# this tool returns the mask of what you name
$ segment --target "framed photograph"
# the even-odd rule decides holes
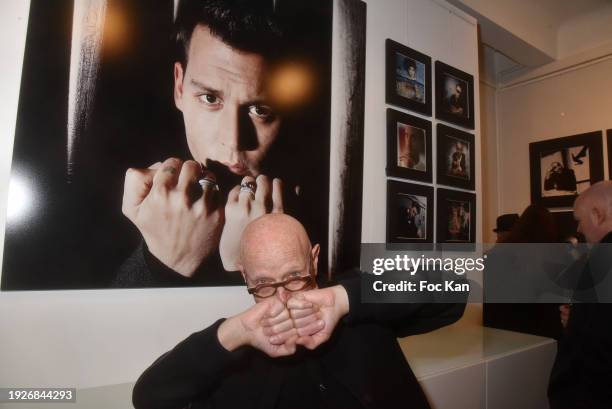
[[[602,131],[593,132],[531,143],[529,147],[531,179],[531,203],[540,203],[547,207],[572,206],[576,196],[598,181],[603,180],[603,152]]]
[[[210,214],[226,204],[228,194],[247,175],[282,179],[285,211],[303,223],[313,243],[321,243],[320,267],[338,272],[359,265],[362,193],[366,4],[359,0],[274,0],[241,1],[159,0],[153,8],[148,0],[61,1],[31,0],[30,4],[11,168],[11,195],[7,220],[0,287],[1,291],[245,285],[238,271],[225,271],[218,235],[208,235],[186,209],[203,198],[203,187],[192,177],[198,163],[216,176],[215,200],[204,203]],[[148,178],[159,172],[167,175],[172,190],[189,198],[183,208],[169,208],[163,199],[143,199],[155,190]],[[189,254],[192,266],[186,277],[172,258],[183,257],[194,242],[204,247],[200,254]],[[304,83],[287,91],[282,85],[287,76],[297,75]],[[332,66],[333,55],[348,56],[340,68]],[[135,208],[151,210],[145,218],[135,218]],[[228,218],[207,226],[220,232]],[[244,96],[241,100],[224,98],[229,94]],[[351,90],[332,94],[332,89]],[[236,247],[237,239],[226,245]]]
[[[431,134],[432,128],[431,122],[420,118],[391,109],[387,109],[387,175],[432,183],[432,138]]]
[[[433,188],[428,186],[406,183],[392,180],[388,180],[387,185],[387,243],[433,243]]]
[[[470,129],[474,129],[474,81],[473,76],[460,70],[436,60],[435,65],[436,112],[436,118],[442,120]]]
[[[440,188],[437,188],[437,243],[475,243],[476,233],[476,195],[472,193],[458,191]]]
[[[437,183],[449,186],[470,190],[475,190],[475,150],[474,135],[457,129],[440,124],[437,124],[437,174],[436,179]]]
[[[386,103],[396,105],[431,117],[432,110],[431,105],[432,96],[431,88],[431,58],[428,56],[394,41],[390,39],[386,39]]]

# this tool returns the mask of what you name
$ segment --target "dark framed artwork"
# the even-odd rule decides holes
[[[608,129],[606,132],[608,137],[608,179],[612,179],[612,129]]]
[[[437,188],[437,243],[475,243],[476,235],[476,195],[472,193],[440,188]]]
[[[428,186],[406,183],[393,180],[387,180],[387,243],[433,243],[433,215],[434,207],[433,188]]]
[[[206,251],[191,257],[195,268],[185,274],[171,269],[169,252],[182,255],[185,249],[171,249],[178,241],[168,237],[158,246],[150,245],[153,232],[169,232],[170,218],[157,217],[161,206],[150,206],[152,217],[134,221],[135,209],[159,199],[144,200],[153,190],[147,182],[138,201],[129,201],[140,186],[124,183],[129,167],[151,175],[158,170],[146,168],[173,157],[198,162],[216,175],[218,200],[205,205],[211,211],[225,205],[228,193],[247,175],[282,178],[285,210],[304,225],[312,241],[321,244],[320,267],[330,271],[344,271],[359,264],[362,193],[366,4],[359,0],[283,0],[215,1],[215,15],[198,0],[159,0],[153,8],[148,0],[59,1],[31,0],[30,4],[12,161],[11,184],[18,184],[34,205],[19,213],[13,208],[7,220],[0,287],[1,291],[237,285],[245,285],[238,271],[225,271],[218,237],[208,242],[188,232],[197,222],[183,222],[173,235],[201,242]],[[293,86],[286,95],[273,85],[284,84],[285,73],[300,73],[308,92]],[[176,187],[194,202],[203,198],[203,187],[192,181]],[[250,104],[224,98],[230,91],[247,94]],[[215,62],[212,54],[222,49],[233,57]],[[225,114],[231,108],[236,114],[230,132]],[[189,217],[188,213],[169,208],[173,219]],[[205,20],[219,29],[215,36],[203,27]],[[179,174],[183,169],[176,161],[174,166],[161,168]],[[264,93],[264,82],[277,91]],[[334,58],[342,58],[343,65],[331,64]],[[227,219],[214,223],[220,231]]]
[[[474,135],[457,129],[440,124],[437,124],[437,174],[436,179],[437,183],[449,186],[470,190],[475,190],[475,159],[476,161]]]
[[[391,109],[387,109],[387,175],[432,183],[432,138],[431,134],[432,130],[431,122],[426,120]]]
[[[531,203],[539,203],[548,207],[572,206],[576,196],[598,181],[603,180],[603,152],[602,131],[592,132],[537,142],[529,144],[531,183]]]
[[[436,112],[436,118],[442,120],[470,129],[474,129],[474,81],[473,76],[458,69],[448,65],[440,61],[435,61],[435,68]]]
[[[392,40],[387,38],[386,43],[386,103],[396,105],[431,117],[432,108],[431,75],[431,58],[428,56]]]

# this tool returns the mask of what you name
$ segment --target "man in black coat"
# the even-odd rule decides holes
[[[312,246],[302,225],[290,216],[278,213],[263,216],[248,225],[242,236],[239,266],[250,293],[254,295],[256,304],[238,315],[218,321],[202,331],[193,334],[162,356],[141,375],[134,388],[133,401],[136,408],[318,408],[430,408],[427,401],[395,338],[426,332],[453,323],[462,316],[465,304],[362,304],[360,276],[345,278],[337,285],[319,289],[316,280],[319,245]]]
[[[609,243],[612,243],[612,181],[605,181],[594,185],[579,196],[574,204],[574,215],[578,223],[578,232],[583,234],[587,242],[593,244],[588,260],[581,274],[574,292],[575,303],[567,311],[567,306],[562,306],[561,322],[566,327],[564,336],[560,339],[556,360],[551,373],[548,393],[551,409],[608,408],[612,406],[612,309],[610,287],[606,284],[612,277],[612,251]]]

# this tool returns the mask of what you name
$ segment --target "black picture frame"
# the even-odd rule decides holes
[[[531,192],[531,202],[541,204],[546,207],[555,207],[572,206],[577,195],[596,182],[604,180],[602,131],[591,132],[531,143],[529,145]],[[562,194],[554,194],[558,192],[567,192]]]
[[[440,61],[435,61],[435,68],[436,118],[469,129],[474,129],[474,104],[475,100],[474,95],[474,77],[467,73],[444,63]],[[466,88],[460,94],[456,94],[457,86],[462,86],[461,89]]]
[[[432,149],[432,125],[430,121],[387,108],[387,166],[386,171],[388,176],[397,177],[431,183],[433,174]]]
[[[612,129],[609,129],[606,131],[607,135],[607,143],[608,163],[608,179],[612,181]]]
[[[437,162],[436,183],[444,185],[469,190],[475,190],[475,170],[476,172],[475,138],[473,134],[466,132],[441,124],[437,124],[436,132],[437,150]]]
[[[433,243],[433,231],[434,196],[433,188],[430,186],[408,183],[392,180],[387,180],[387,243]],[[411,210],[408,206],[412,206],[416,204],[416,213],[405,219],[400,218],[402,214]],[[425,236],[421,238],[417,237],[420,234]],[[421,214],[425,209],[425,215]],[[424,221],[425,227],[421,227]]]
[[[432,114],[432,107],[431,58],[424,54],[390,39],[386,39],[386,103],[394,105],[429,116]],[[407,65],[414,68],[413,75],[410,75],[409,67],[402,70],[398,69],[398,65],[405,67]]]
[[[464,244],[475,243],[477,231],[476,230],[476,217],[477,213],[476,204],[476,194],[468,192],[439,188],[438,187],[436,201],[436,220],[437,224],[436,235],[436,242],[442,244]],[[454,208],[457,209],[457,216],[458,218],[451,232],[451,212],[455,212]],[[465,225],[465,214],[466,210],[468,215],[467,225]],[[464,215],[461,215],[461,207],[463,207]]]

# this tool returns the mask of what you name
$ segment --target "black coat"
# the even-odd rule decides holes
[[[571,409],[584,408],[595,409],[612,407],[612,304],[608,303],[581,302],[572,304],[566,332],[559,342],[557,355],[551,374],[548,392],[551,409],[573,408]],[[582,273],[581,282],[583,288],[586,281],[592,281],[595,285],[603,275],[612,273],[612,253],[607,246],[596,248],[592,251],[589,262]],[[610,233],[600,242],[612,244],[612,233]],[[584,295],[589,292],[583,289],[579,293]],[[589,301],[598,301],[591,297]]]
[[[352,393],[364,408],[429,408],[429,404],[403,354],[396,338],[430,331],[455,322],[462,316],[465,304],[361,304],[359,277],[340,282],[349,294],[350,312],[339,324],[331,340],[317,348],[317,358],[322,366]],[[162,356],[141,375],[134,388],[133,403],[136,408],[182,408],[190,404],[194,407],[253,408],[275,408],[283,378],[281,360],[271,358],[249,346],[230,353],[219,344],[217,330],[223,319],[206,329],[193,334]]]

